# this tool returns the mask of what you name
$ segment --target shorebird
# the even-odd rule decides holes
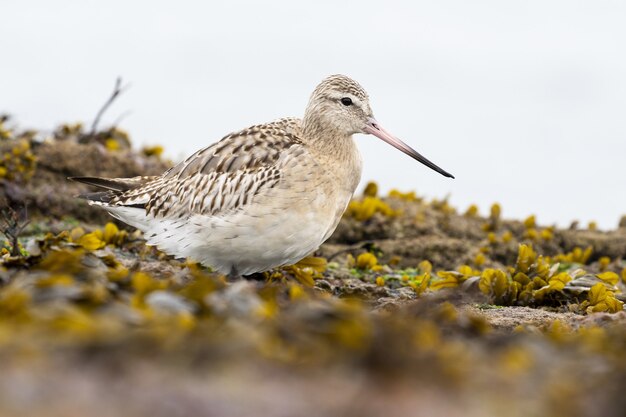
[[[332,75],[321,82],[312,93],[303,118],[285,118],[232,133],[215,143],[200,150],[159,176],[144,176],[129,178],[74,177],[70,179],[105,189],[103,191],[80,195],[91,204],[102,207],[114,217],[143,231],[148,245],[154,245],[170,255],[192,259],[232,277],[266,271],[276,267],[295,263],[315,251],[335,230],[360,180],[363,162],[352,135],[360,133],[372,134],[446,177],[453,177],[381,127],[373,116],[367,93],[357,82],[344,75]]]

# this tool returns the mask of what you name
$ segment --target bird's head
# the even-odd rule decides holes
[[[396,137],[392,135],[380,126],[374,117],[369,102],[369,96],[360,84],[345,75],[331,75],[325,79],[316,87],[309,100],[304,119],[305,128],[315,126],[319,132],[330,132],[339,138],[349,136],[358,133],[371,134],[390,144],[416,160],[447,177],[454,178],[453,176],[433,163]]]

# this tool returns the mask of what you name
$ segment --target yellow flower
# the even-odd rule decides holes
[[[599,259],[599,265],[600,271],[605,271],[609,264],[610,264],[611,260],[609,257],[605,256],[604,256]]]
[[[108,139],[106,139],[105,144],[106,149],[110,151],[116,151],[120,149],[120,144],[116,139],[110,138]]]
[[[538,276],[543,278],[546,279],[549,277],[551,270],[551,266],[549,262],[542,256],[538,256],[536,260],[536,265],[535,269],[537,273]]]
[[[603,281],[614,286],[618,284],[619,280],[619,277],[617,273],[611,271],[607,271],[599,274],[596,274],[596,278],[597,277]]]
[[[535,276],[532,280],[533,287],[536,288],[540,288],[548,285],[547,280],[542,279],[541,277]]]
[[[539,235],[536,229],[532,228],[528,228],[524,234],[524,237],[531,240],[537,240],[537,239]]]
[[[513,236],[511,232],[510,231],[506,231],[502,236],[502,238],[503,242],[507,243],[512,240]]]
[[[394,267],[398,265],[402,259],[400,256],[395,255],[391,257],[388,263],[390,266]]]
[[[85,234],[85,230],[81,227],[76,227],[71,230],[69,235],[70,239],[70,241],[75,242],[77,242],[81,236],[83,236]]]
[[[289,296],[291,300],[297,300],[301,299],[306,298],[306,294],[301,286],[294,284],[293,284],[289,286]]]
[[[605,303],[607,307],[606,311],[610,313],[616,313],[624,310],[623,309],[624,303],[620,300],[616,299],[613,293],[610,293],[610,297],[609,295],[605,300]]]
[[[152,291],[166,288],[168,284],[164,281],[160,281],[155,279],[147,273],[141,272],[135,272],[131,277],[131,284],[137,295],[142,296]]]
[[[504,296],[508,289],[508,281],[506,276],[503,271],[497,271],[494,278],[492,282],[493,295],[498,299],[500,299]]]
[[[566,284],[572,280],[572,278],[569,274],[565,272],[562,272],[550,277],[549,281],[552,285],[554,282],[553,287],[560,287],[560,290],[564,288]]]
[[[501,298],[506,292],[508,288],[508,282],[507,277],[504,271],[492,269],[487,269],[482,272],[479,282],[479,288],[483,293],[488,295],[492,294],[497,298]]]
[[[370,269],[379,263],[377,259],[376,256],[368,252],[366,252],[359,255],[356,260],[356,267],[360,269]]]
[[[127,277],[129,273],[129,270],[121,264],[117,264],[117,265],[113,267],[109,267],[108,271],[107,272],[107,278],[111,281],[115,282],[120,281]]]
[[[547,283],[539,278],[537,277],[532,281],[540,288],[532,293],[535,300],[539,301],[543,300],[544,296],[550,293],[557,292],[561,292],[564,288],[567,282],[568,282],[572,279],[567,273],[563,272],[552,276],[554,277],[549,278]]]
[[[376,278],[376,282],[375,280],[377,286],[381,287],[385,285],[385,281],[384,278],[379,276],[379,277]]]
[[[397,214],[391,207],[377,197],[364,197],[363,201],[354,200],[350,202],[346,211],[346,215],[350,216],[360,221],[368,220],[377,213],[380,213],[385,216],[392,217]]]
[[[29,179],[33,176],[36,166],[36,161],[37,159],[30,149],[30,144],[28,140],[24,139],[18,141],[8,152],[5,152],[0,160],[0,178],[6,178],[11,181],[22,182]]]
[[[119,233],[119,229],[118,228],[114,223],[108,222],[105,226],[103,232],[103,239],[106,244],[114,243],[114,239],[116,238]]]
[[[431,279],[431,275],[427,272],[419,276],[420,280],[420,283],[416,291],[419,294],[423,293],[428,287],[430,283]]]
[[[494,220],[497,219],[499,219],[501,215],[501,208],[500,204],[496,203],[495,203],[491,206],[490,211],[490,218]]]
[[[322,273],[326,271],[328,264],[327,260],[322,257],[314,257],[310,256],[312,257],[307,257],[299,261],[296,266],[300,268],[309,268],[313,269],[316,273]]]
[[[591,287],[588,295],[589,301],[592,306],[596,305],[603,301],[606,297],[607,289],[602,283],[598,283]]]
[[[378,193],[378,185],[374,182],[368,182],[363,192],[363,195],[369,197],[376,197]]]
[[[464,216],[469,217],[476,217],[478,214],[479,210],[477,206],[478,205],[473,204],[472,205],[468,207],[468,208],[464,214]]]
[[[526,285],[532,281],[530,279],[525,273],[519,272],[513,277],[514,282],[518,282],[522,285]]]
[[[307,267],[301,268],[296,266],[292,266],[289,270],[299,282],[303,285],[308,287],[312,287],[315,285],[314,280],[315,271],[311,267]]]
[[[432,272],[433,267],[430,261],[426,260],[422,260],[418,265],[418,269],[419,269],[421,273],[428,273]]]
[[[459,286],[459,278],[463,276],[461,273],[454,271],[438,271],[437,276],[442,279],[432,281],[430,284],[430,288],[433,290],[437,290],[445,288],[451,288]]]
[[[434,200],[432,204],[431,203],[432,207],[438,210],[447,215],[455,214],[456,213],[456,209],[450,205],[447,201],[448,200],[444,200],[440,202],[436,200]]]
[[[71,274],[79,272],[83,269],[83,265],[81,261],[84,254],[82,248],[77,250],[68,250],[50,251],[38,265],[38,268],[47,271]]]
[[[553,238],[553,234],[551,230],[546,228],[542,230],[540,235],[543,240],[552,240]]]
[[[526,228],[526,229],[530,229],[535,228],[536,224],[536,219],[535,215],[531,215],[525,219],[523,223]]]
[[[65,286],[69,286],[74,284],[74,280],[72,276],[67,274],[55,274],[38,280],[36,284],[39,287],[46,288],[44,287]]]
[[[349,253],[346,257],[346,263],[349,268],[355,267],[356,263],[356,261],[353,255]]]
[[[570,262],[575,263],[586,264],[591,256],[593,252],[592,246],[588,246],[584,251],[579,247],[575,247],[571,252],[564,254],[559,254],[555,256],[555,260],[559,262]]]
[[[421,199],[417,197],[415,192],[414,191],[406,192],[402,192],[396,189],[392,189],[388,194],[388,197],[408,201],[410,202],[421,201]]]
[[[530,267],[536,259],[536,254],[533,249],[531,245],[521,244],[519,248],[518,256],[516,264],[518,270],[522,272],[527,273]]]
[[[105,246],[106,242],[100,238],[96,232],[92,232],[84,235],[80,237],[77,241],[79,245],[88,250],[96,250],[101,248]]]
[[[464,280],[470,277],[480,275],[480,271],[475,270],[471,267],[468,265],[462,265],[458,268],[459,274],[460,272],[463,276]]]
[[[485,270],[484,270],[479,281],[479,288],[482,293],[488,295],[490,294],[491,290],[492,281],[495,270],[491,269],[487,269]]]
[[[482,253],[478,253],[474,259],[474,263],[479,267],[483,265],[486,262],[486,258]]]
[[[147,146],[142,149],[142,151],[145,156],[153,156],[160,157],[165,149],[162,146],[158,145],[155,146]]]
[[[602,283],[597,283],[589,289],[588,302],[581,304],[584,306],[588,305],[587,310],[591,312],[606,312],[615,313],[623,310],[623,302],[615,298],[614,293],[611,291],[607,290],[606,286]]]

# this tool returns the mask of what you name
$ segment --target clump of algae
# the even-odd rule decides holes
[[[13,128],[7,127],[8,116],[4,116],[0,115],[0,143],[2,151],[0,158],[0,179],[22,183],[27,182],[33,175],[36,168],[37,159],[32,151],[30,139],[32,136],[32,132],[18,132]]]

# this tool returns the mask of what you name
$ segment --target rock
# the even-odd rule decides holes
[[[598,283],[604,284],[607,289],[611,291],[617,291],[618,288],[598,278],[594,275],[590,274],[586,274],[568,282],[565,286],[564,290],[571,292],[575,294],[579,294],[588,292],[591,287]]]
[[[234,283],[222,290],[211,293],[205,297],[204,301],[208,307],[210,307],[215,314],[236,317],[247,317],[259,313],[263,307],[263,301],[257,294],[252,283],[243,280]]]
[[[465,240],[435,236],[422,236],[424,237],[393,240],[374,241],[375,246],[381,249],[387,257],[394,256],[400,256],[399,267],[414,267],[424,260],[429,260],[435,269],[454,269],[460,265],[470,263],[472,259],[473,244]]]
[[[607,256],[612,259],[617,258],[626,258],[626,229],[621,228],[615,231],[605,232],[585,230],[573,231],[567,231],[565,230],[561,232],[563,237],[562,250],[565,252],[571,251],[576,247],[585,248],[589,246],[593,248],[592,260],[597,259],[602,256]]]
[[[193,313],[199,308],[196,305],[187,299],[177,294],[168,291],[158,290],[148,294],[145,299],[146,304],[156,311],[161,313],[168,314]]]

